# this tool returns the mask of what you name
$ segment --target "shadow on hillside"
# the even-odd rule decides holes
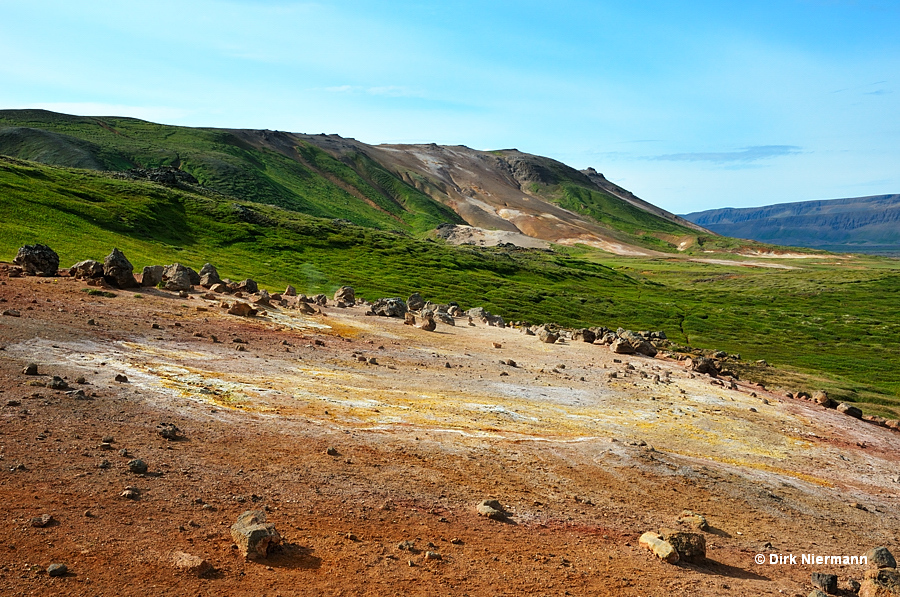
[[[321,567],[322,561],[319,557],[312,555],[312,549],[293,543],[284,543],[277,548],[264,560],[259,560],[269,566],[277,568],[296,569],[317,569]]]

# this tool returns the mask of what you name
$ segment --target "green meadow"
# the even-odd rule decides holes
[[[900,412],[900,314],[900,261],[885,258],[828,255],[823,258],[761,260],[793,269],[745,267],[741,258],[724,252],[713,255],[727,264],[701,263],[677,256],[652,259],[618,257],[583,247],[558,247],[551,251],[445,245],[433,239],[357,226],[340,220],[318,218],[273,206],[235,200],[220,194],[170,188],[148,182],[119,179],[109,173],[49,166],[0,157],[0,259],[11,262],[19,246],[41,242],[56,249],[64,267],[86,258],[102,259],[114,246],[122,249],[135,266],[180,262],[198,268],[208,261],[233,280],[251,277],[274,291],[291,283],[304,293],[332,292],[342,284],[352,285],[362,297],[405,296],[415,291],[436,302],[458,301],[463,307],[482,306],[511,320],[557,323],[561,325],[663,330],[676,345],[741,354],[741,360],[728,365],[744,378],[787,389],[827,390],[837,399],[858,402],[866,412],[896,418]]]

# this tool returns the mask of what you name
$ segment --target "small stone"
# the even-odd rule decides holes
[[[327,455],[332,456],[338,456],[339,454],[337,450],[333,447],[328,447],[325,452]]]
[[[29,363],[23,370],[23,375],[38,375],[38,365],[34,363]]]
[[[240,552],[245,558],[252,559],[267,557],[269,549],[281,542],[281,538],[274,525],[266,522],[266,516],[264,510],[249,510],[244,512],[238,517],[237,521],[231,528],[231,535]]]
[[[120,494],[120,498],[121,497],[132,500],[138,500],[140,496],[140,492],[135,488],[128,487]]]
[[[103,469],[103,470],[108,469],[111,467],[111,463],[109,460],[105,459],[98,464],[98,468]]]
[[[202,558],[194,555],[179,551],[172,552],[172,563],[174,567],[180,571],[199,577],[209,573],[213,568],[209,562]]]
[[[180,431],[178,427],[171,423],[162,422],[157,427],[157,433],[163,438],[171,441],[179,438]]]
[[[480,516],[484,516],[494,520],[501,521],[507,520],[509,515],[497,499],[486,499],[479,503],[476,508],[477,511]]]
[[[127,383],[129,382],[128,377],[123,374],[117,374],[114,379],[116,382],[123,383]]]
[[[128,467],[131,472],[137,474],[142,474],[146,473],[148,469],[148,465],[141,458],[137,458],[128,462]]]
[[[49,514],[44,514],[37,517],[33,517],[30,522],[32,527],[41,528],[47,527],[49,525],[54,521],[53,516]]]
[[[47,572],[50,577],[58,577],[63,576],[67,573],[68,569],[66,564],[60,563],[53,563],[47,568]]]
[[[845,403],[840,403],[836,408],[837,411],[841,413],[858,419],[862,419],[862,411],[857,407],[849,405]]]
[[[826,593],[825,593],[819,589],[813,589],[813,591],[809,593],[808,597],[828,597]]]
[[[691,525],[701,531],[708,531],[709,527],[708,522],[704,516],[689,510],[683,510],[677,520],[677,522]]]
[[[679,559],[679,554],[672,545],[662,539],[656,533],[649,532],[642,534],[639,540],[639,545],[649,550],[659,558],[671,564],[677,563]]]
[[[502,348],[502,344],[498,342],[492,342],[492,344],[493,348],[498,349]]]
[[[424,559],[427,561],[432,561],[441,560],[442,556],[438,553],[433,551],[426,551],[424,555]]]

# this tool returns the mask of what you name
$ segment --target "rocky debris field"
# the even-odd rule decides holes
[[[124,257],[84,265],[69,276],[27,276],[13,265],[0,266],[0,491],[7,537],[0,546],[0,594],[69,595],[499,595],[717,595],[900,594],[893,555],[898,553],[898,432],[802,396],[778,394],[725,376],[712,360],[678,360],[653,345],[659,336],[595,329],[573,333],[548,326],[510,326],[496,315],[455,305],[433,305],[421,297],[367,303],[345,286],[333,297],[308,297],[219,279],[214,267],[202,270],[208,289],[186,268],[144,269],[154,284],[123,274]],[[801,555],[858,557],[854,562],[803,563]],[[35,272],[53,260],[39,249]]]

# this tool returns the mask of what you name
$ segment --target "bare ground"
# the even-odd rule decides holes
[[[17,309],[22,317],[0,316],[0,487],[6,536],[0,547],[0,595],[520,595],[807,595],[813,570],[861,579],[861,566],[756,565],[756,554],[858,555],[879,544],[898,552],[898,433],[745,385],[731,391],[692,376],[674,361],[612,355],[607,349],[582,343],[546,345],[515,330],[459,323],[428,333],[393,319],[366,317],[363,308],[325,308],[325,315],[302,316],[288,309],[273,309],[264,317],[236,318],[194,292],[187,300],[159,290],[117,291],[115,298],[89,296],[75,279],[2,279],[0,310]],[[683,508],[708,517],[707,561],[667,565],[637,546],[639,534],[672,525]],[[228,528],[243,510],[264,507],[283,538],[284,547],[264,562],[244,561],[234,548]],[[169,561],[173,549],[206,558],[216,570],[202,579],[176,570]],[[507,524],[476,516],[475,504],[496,497],[513,514]],[[83,400],[33,384],[46,382],[56,374],[93,399]],[[184,432],[182,441],[166,441],[155,432],[160,421],[174,423]],[[130,474],[126,462],[135,456],[151,467],[145,475]],[[51,579],[44,570],[54,561],[68,564],[68,575]],[[30,526],[31,517],[51,513],[56,522],[43,529]],[[119,496],[128,485],[141,491],[136,502]],[[38,377],[21,373],[29,361],[39,364]],[[104,435],[114,438],[112,451],[101,446]],[[416,543],[413,551],[397,549],[406,540]],[[425,560],[425,551],[440,553],[440,560]]]

